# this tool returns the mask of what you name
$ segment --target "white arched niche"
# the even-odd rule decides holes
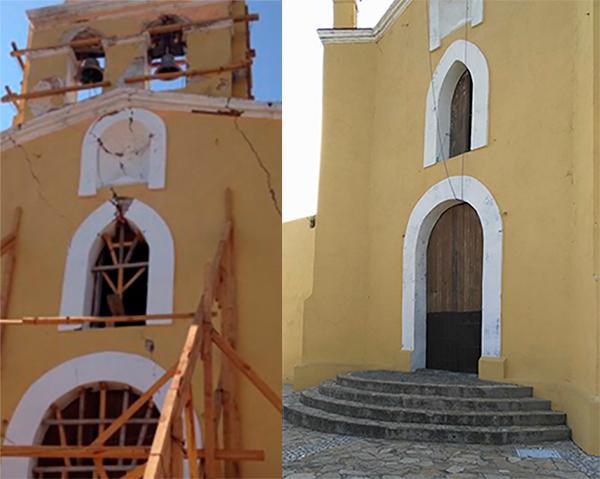
[[[78,228],[69,245],[63,281],[60,316],[85,316],[90,314],[93,290],[93,278],[91,269],[101,248],[101,235],[116,219],[116,207],[110,202],[106,202],[89,215]],[[144,236],[149,248],[148,284],[146,310],[147,314],[164,314],[173,312],[173,299],[175,256],[173,237],[167,224],[154,210],[139,200],[132,200],[128,207],[123,208],[124,217],[133,223]],[[58,325],[59,330],[81,329],[79,325]],[[169,324],[172,320],[148,320],[147,324]]]
[[[424,158],[424,167],[432,165],[449,157],[450,108],[456,84],[464,72],[468,68],[472,81],[471,144],[469,149],[473,150],[487,145],[488,139],[488,124],[489,72],[486,59],[478,47],[469,41],[457,40],[448,47],[438,64],[433,74],[427,95],[425,121]]]
[[[99,188],[128,184],[147,183],[149,189],[160,189],[165,187],[166,161],[166,128],[162,119],[152,111],[136,108],[127,108],[104,116],[90,126],[85,135],[82,146],[79,191],[79,196],[94,196]]]
[[[100,382],[109,382],[125,384],[141,392],[148,390],[166,371],[160,365],[148,358],[136,354],[113,351],[104,351],[73,358],[53,368],[38,379],[28,388],[15,409],[6,430],[4,445],[34,445],[40,442],[44,432],[41,425],[51,405],[60,401],[66,395],[83,386]],[[2,458],[2,477],[11,478],[23,478],[32,477],[31,472],[35,459],[27,458]],[[151,399],[160,411],[163,405],[171,380],[170,380],[155,393]],[[196,438],[201,438],[198,418],[195,417]]]
[[[482,307],[482,357],[499,357],[501,352],[501,300],[503,228],[501,214],[495,199],[487,188],[475,178],[467,176],[454,176],[441,181],[429,189],[420,199],[412,211],[406,229],[403,248],[403,259],[402,350],[412,353],[412,370],[426,367],[426,308],[427,248],[432,230],[440,216],[450,207],[465,202],[475,209],[480,220],[483,234]]]
[[[441,44],[441,40],[452,32],[469,22],[472,28],[483,22],[484,0],[429,0],[429,33],[430,51],[437,49]]]

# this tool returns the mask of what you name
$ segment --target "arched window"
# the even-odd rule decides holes
[[[471,131],[472,109],[472,80],[469,70],[466,68],[457,83],[452,97],[450,111],[449,151],[449,157],[454,157],[471,149]]]
[[[95,316],[107,316],[140,315],[146,314],[147,307],[149,248],[142,234],[129,222],[121,216],[112,224],[102,236],[103,245],[95,263],[91,270],[94,280],[91,313]],[[144,321],[140,323],[122,323],[116,322],[114,326],[143,325]],[[105,323],[92,323],[92,327],[105,327]]]
[[[426,105],[424,151],[424,167],[430,166],[467,151],[472,151],[487,145],[488,137],[488,117],[489,73],[486,60],[482,52],[473,43],[458,39],[450,45],[440,60],[432,76],[428,91]]]
[[[89,384],[68,394],[49,408],[42,423],[40,444],[47,446],[68,446],[88,445],[133,403],[139,398],[140,394],[125,384],[100,382]],[[156,406],[150,401],[138,411],[105,443],[109,446],[150,446],[155,432],[160,414]],[[52,479],[71,478],[83,479],[95,477],[93,458],[73,458],[66,460],[59,458],[40,458],[33,464],[33,473],[36,478]],[[116,459],[104,459],[103,464],[109,478],[121,477],[126,472],[146,460]]]

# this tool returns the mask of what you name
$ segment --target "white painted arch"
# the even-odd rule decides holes
[[[79,190],[79,196],[95,196],[99,187],[137,183],[147,183],[150,189],[160,189],[165,187],[166,163],[166,128],[163,120],[156,114],[148,110],[130,107],[103,115],[100,119],[91,125],[85,134],[82,145]],[[118,153],[121,157],[115,157],[105,145],[117,136]],[[139,146],[139,150],[130,151],[131,145],[147,142],[145,146]],[[102,169],[112,172],[110,179],[102,178]],[[133,164],[134,174],[125,170]],[[116,164],[103,165],[110,161]]]
[[[60,316],[81,316],[90,314],[93,283],[91,268],[101,248],[101,234],[115,221],[116,209],[110,202],[106,202],[90,214],[81,224],[75,233],[70,243],[64,272],[60,312]],[[149,267],[148,271],[147,314],[160,314],[173,312],[175,253],[173,237],[168,226],[158,213],[139,200],[133,200],[123,215],[136,226],[144,236],[149,247]],[[79,329],[79,325],[59,325],[59,330]],[[149,320],[148,324],[169,324],[171,320]]]
[[[499,357],[501,353],[501,299],[503,231],[501,213],[491,192],[478,180],[469,176],[455,176],[443,180],[431,187],[419,200],[411,213],[406,229],[403,248],[402,350],[412,352],[412,370],[426,367],[426,301],[427,247],[431,233],[438,219],[450,207],[465,201],[476,210],[481,223],[483,234],[482,309],[482,357]]]
[[[489,96],[489,69],[484,55],[476,45],[468,41],[462,40],[457,40],[449,46],[440,60],[433,74],[429,87],[426,103],[424,153],[424,168],[448,158],[449,147],[450,109],[453,94],[457,83],[465,68],[469,70],[472,80],[471,150],[487,146],[488,138]]]
[[[165,373],[165,369],[150,359],[136,354],[113,351],[104,351],[74,358],[55,367],[36,380],[26,391],[13,413],[7,428],[4,444],[32,445],[40,443],[43,431],[40,427],[50,406],[72,391],[85,385],[102,381],[126,384],[143,393]],[[31,470],[34,461],[29,458],[2,458],[2,477],[11,478],[23,478],[32,477]],[[153,395],[152,400],[160,411],[171,381],[169,381]],[[196,437],[199,437],[199,424],[196,417]]]

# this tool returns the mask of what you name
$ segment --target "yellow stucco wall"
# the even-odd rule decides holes
[[[551,399],[555,408],[567,412],[574,439],[588,452],[600,454],[600,329],[598,273],[600,245],[598,239],[599,182],[598,125],[598,37],[600,4],[592,1],[567,2],[557,1],[486,1],[483,23],[476,27],[462,27],[445,37],[440,48],[429,54],[425,2],[414,0],[377,43],[325,44],[323,134],[319,198],[319,227],[315,238],[314,292],[305,305],[302,366],[295,370],[295,387],[306,387],[343,370],[373,367],[407,369],[411,355],[402,351],[402,267],[403,235],[413,207],[428,188],[452,175],[474,176],[490,190],[501,210],[504,233],[503,247],[501,361],[482,366],[481,373],[506,381],[534,385],[535,395]],[[422,165],[426,97],[432,73],[448,45],[465,36],[485,54],[490,74],[488,146],[424,169]]]
[[[281,219],[273,205],[263,170],[235,124],[247,135],[271,175],[277,197],[281,199],[281,120],[241,118],[177,112],[155,111],[164,121],[167,129],[166,189],[150,191],[145,184],[115,187],[120,195],[136,198],[152,208],[166,221],[174,238],[175,260],[174,310],[180,312],[195,311],[203,288],[204,265],[212,260],[224,223],[224,189],[230,187],[233,191],[235,224],[237,291],[239,310],[239,352],[276,392],[281,389]],[[63,274],[69,242],[79,224],[112,195],[104,188],[96,196],[84,198],[78,196],[81,147],[85,132],[94,119],[90,118],[68,127],[3,151],[1,162],[2,236],[9,231],[14,207],[23,207],[13,291],[9,311],[10,317],[59,314]],[[189,324],[186,320],[169,325],[58,332],[56,326],[6,327],[2,347],[2,381],[1,412],[3,433],[17,404],[29,386],[47,371],[71,358],[98,351],[126,351],[149,357],[167,369],[178,359]],[[241,377],[240,401],[244,448],[265,449],[266,462],[246,462],[243,466],[244,477],[279,477],[281,468],[281,417],[246,379]],[[201,413],[201,376],[198,372],[195,376],[193,390],[197,411]],[[144,347],[145,338],[153,340],[156,347],[151,355]]]
[[[282,229],[282,332],[283,342],[282,347],[283,361],[282,365],[284,382],[289,383],[294,380],[294,368],[299,365],[302,354],[302,336],[304,308],[304,302],[311,295],[313,280],[314,246],[315,228],[311,228],[308,217],[284,223]]]

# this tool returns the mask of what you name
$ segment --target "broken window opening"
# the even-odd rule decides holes
[[[96,437],[141,396],[127,385],[115,383],[95,383],[71,392],[65,401],[60,401],[63,406],[55,404],[50,407],[42,424],[45,429],[42,436],[41,446],[83,446],[90,445]],[[155,405],[151,401],[137,411],[121,428],[106,441],[106,446],[151,446],[160,415]],[[70,458],[67,464],[63,458],[40,458],[34,463],[33,472],[35,478],[52,479],[70,478],[84,479],[96,477],[93,458]],[[104,459],[103,464],[109,479],[120,477],[126,472],[146,460],[118,459]]]
[[[149,255],[149,247],[142,234],[125,219],[121,217],[115,221],[113,233],[103,233],[102,238],[103,245],[92,271],[94,279],[94,288],[92,302],[92,315],[103,317],[146,314],[147,306]],[[145,321],[138,322],[114,322],[115,327],[144,325]],[[111,326],[106,323],[92,323],[92,328],[101,328]]]

